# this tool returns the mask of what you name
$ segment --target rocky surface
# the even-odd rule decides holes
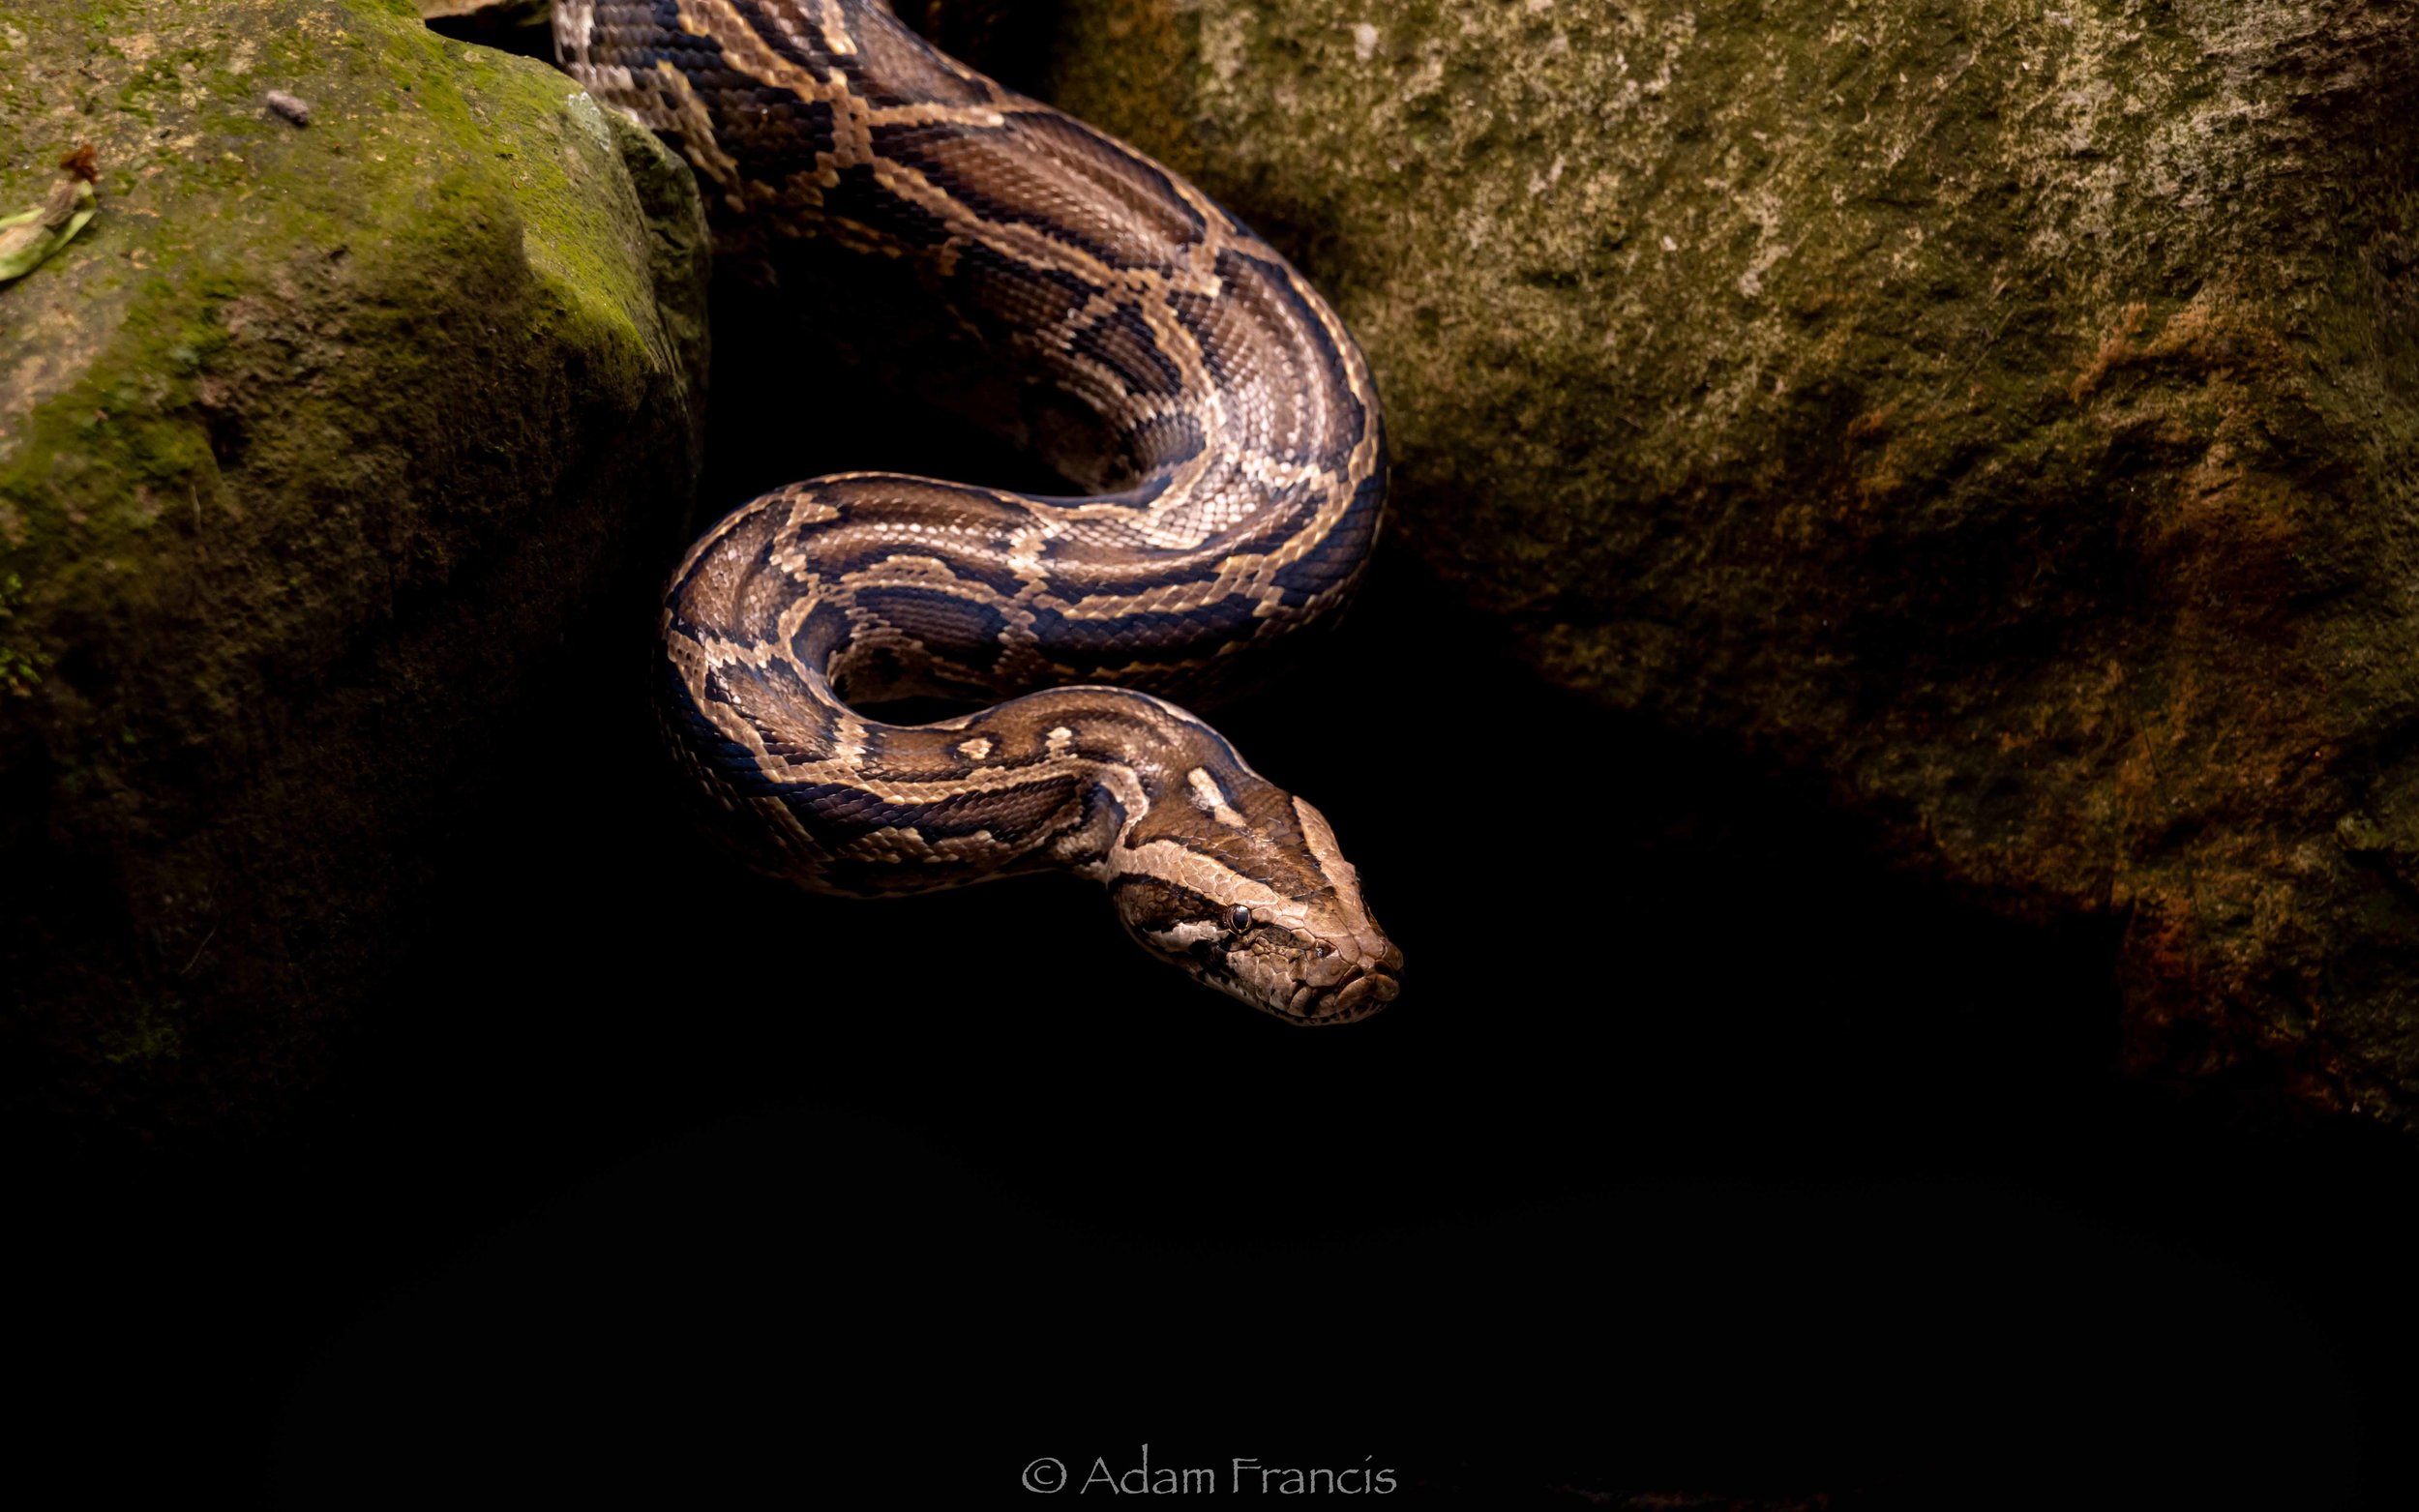
[[[523,699],[582,634],[642,620],[654,576],[682,537],[694,488],[702,404],[704,242],[690,176],[643,134],[610,119],[549,69],[431,34],[403,0],[29,0],[0,19],[0,206],[38,203],[65,152],[89,144],[99,163],[99,216],[71,245],[0,293],[0,1043],[11,1101],[148,1129],[250,1123],[315,1078],[330,1042],[393,956],[421,874],[418,844],[461,791],[534,769],[528,754],[495,750],[496,712]]]
[[[2104,918],[2120,940],[2125,1058],[2140,1074],[2419,1126],[2419,6],[2404,0],[1721,5],[1664,0],[1372,0],[1340,9],[1222,0],[1065,0],[1042,91],[1196,177],[1294,254],[1357,327],[1385,390],[1397,455],[1398,539],[1517,632],[1536,667],[1607,704],[1821,774],[1841,803],[1879,821],[1900,864],[2026,919]]]

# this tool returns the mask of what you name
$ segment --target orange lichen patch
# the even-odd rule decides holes
[[[2251,306],[2226,292],[2206,287],[2163,323],[2155,336],[2136,344],[2135,341],[2148,321],[2149,306],[2137,300],[2123,307],[2117,322],[2070,386],[2069,399],[2078,403],[2092,395],[2112,372],[2128,368],[2181,360],[2210,378],[2224,378],[2240,370],[2280,366],[2287,359],[2277,334],[2245,317]]]
[[[2090,413],[2112,446],[2155,460],[2138,512],[2141,555],[2157,569],[2161,600],[2177,615],[2177,630],[2225,639],[2256,625],[2283,632],[2290,605],[2318,586],[2305,558],[2334,525],[2326,514],[2312,511],[2306,464],[2282,456],[2277,437],[2314,427],[2306,371],[2249,302],[2205,290],[2143,339],[2144,306],[2132,304],[2069,391],[2077,401],[2102,391]],[[2105,390],[2112,373],[2131,369],[2145,376],[2119,395]]]
[[[2070,399],[2078,403],[2090,394],[2110,370],[2134,355],[2132,341],[2148,318],[2148,306],[2136,300],[2123,308],[2116,328],[2105,337],[2095,355],[2074,381],[2070,389]]]
[[[1895,398],[1853,417],[1841,430],[1842,448],[1852,456],[1861,447],[1868,449],[1862,465],[1850,461],[1854,507],[1866,511],[1906,492],[1912,480],[1929,480],[1936,470],[1926,453],[1937,445],[1940,428],[1958,419],[1965,401],[1925,403],[1911,407]],[[1869,450],[1877,442],[1878,452]]]
[[[1900,401],[1894,400],[1853,417],[1843,430],[1843,438],[1852,443],[1886,433],[1892,429],[1892,418]]]

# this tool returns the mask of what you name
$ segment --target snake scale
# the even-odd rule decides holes
[[[662,708],[684,762],[745,825],[760,865],[821,892],[885,897],[1060,867],[1104,881],[1130,934],[1199,980],[1293,1023],[1348,1023],[1393,999],[1403,957],[1376,926],[1324,816],[1256,774],[1212,727],[1168,699],[1214,697],[1289,637],[1333,617],[1354,591],[1379,529],[1388,471],[1382,418],[1366,362],[1332,310],[1279,254],[1193,186],[1126,146],[947,58],[871,0],[556,0],[556,52],[580,84],[669,140],[701,176],[722,257],[808,238],[907,268],[954,331],[1014,375],[1013,399],[981,419],[1088,492],[1051,497],[889,473],[840,473],[775,489],[724,518],[691,548],[668,587],[662,620]],[[921,726],[881,723],[859,706],[931,696],[987,706]]]

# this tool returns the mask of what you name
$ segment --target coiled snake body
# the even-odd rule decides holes
[[[672,580],[663,616],[666,718],[687,761],[727,808],[754,816],[767,865],[820,891],[877,896],[956,885],[1040,867],[1069,867],[1107,882],[1129,934],[1208,984],[1297,1023],[1351,1021],[1393,998],[1402,957],[1378,929],[1323,816],[1255,774],[1212,728],[1163,697],[1214,693],[1282,637],[1333,615],[1353,590],[1379,528],[1387,466],[1380,410],[1365,362],[1338,318],[1283,258],[1189,184],[1120,143],[956,64],[867,0],[556,0],[557,53],[581,84],[671,140],[702,176],[721,248],[809,236],[911,266],[941,311],[1017,373],[1019,402],[991,421],[1090,492],[1055,498],[893,474],[837,474],[784,488],[741,507],[697,542]],[[881,724],[850,704],[929,695],[1000,701],[972,714],[919,726]]]

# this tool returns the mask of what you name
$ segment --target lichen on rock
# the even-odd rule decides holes
[[[690,178],[648,135],[606,115],[557,73],[429,33],[405,0],[29,0],[0,24],[0,205],[37,198],[63,151],[89,142],[101,166],[96,219],[35,275],[0,288],[0,953],[12,1094],[140,1126],[253,1120],[312,1079],[325,1046],[387,961],[438,794],[485,756],[490,717],[547,673],[567,633],[614,604],[637,608],[688,521],[702,424],[706,242]],[[265,104],[272,91],[308,103],[308,127]]]
[[[1342,10],[1226,0],[1065,0],[1047,94],[1194,177],[1280,243],[1334,297],[1373,360],[1396,445],[1398,539],[1514,630],[1543,672],[1610,705],[1825,775],[1842,803],[1879,821],[1902,864],[2024,917],[2105,919],[2117,934],[2132,1067],[2419,1127],[2419,205],[2405,168],[2419,145],[2419,7],[2404,1],[1705,6],[1679,0],[1378,0]]]

